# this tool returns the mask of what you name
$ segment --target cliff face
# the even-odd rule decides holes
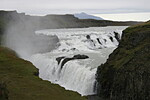
[[[123,36],[121,41],[118,47],[109,57],[109,58],[106,63],[98,67],[97,73],[98,89],[98,95],[104,99],[105,100],[150,100],[150,22],[147,22],[147,23],[136,26],[130,27],[123,31]]]

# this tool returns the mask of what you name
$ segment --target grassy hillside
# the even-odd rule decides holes
[[[21,59],[17,57],[16,56],[14,52],[6,48],[2,47],[0,47],[0,100],[7,100],[7,96],[9,100],[85,100],[85,98],[74,92],[68,91],[67,91],[63,88],[57,85],[51,83],[47,81],[44,81],[38,78],[38,76],[35,76],[38,74],[38,70],[29,62]]]
[[[17,57],[15,52],[7,48],[0,46],[0,100],[43,100],[84,100],[87,98],[82,97],[77,93],[70,91],[68,91],[58,85],[53,84],[47,81],[44,81],[38,77],[38,69],[37,69],[29,62],[24,60]],[[0,44],[1,42],[2,36],[5,32],[6,27],[10,21],[14,23],[15,23],[16,20],[19,20],[19,16],[24,16],[23,14],[21,15],[16,14],[18,13],[12,12],[8,12],[2,11],[0,14]],[[22,26],[24,25],[22,21]]]
[[[50,82],[39,79],[36,75],[38,74],[38,70],[29,62],[21,59],[17,57],[15,53],[7,48],[1,47],[0,45],[0,100],[5,100],[9,99],[10,100],[83,100],[86,98],[83,98],[78,94],[74,92],[68,91],[67,91],[63,88],[57,85],[51,84]],[[86,20],[80,20],[71,15],[66,15],[60,16],[54,15],[50,15],[42,17],[34,16],[29,16],[22,13],[23,14],[18,14],[18,13],[14,11],[12,12],[0,11],[0,40],[5,30],[6,26],[11,23],[12,26],[15,26],[17,23],[19,27],[16,27],[21,30],[16,32],[20,35],[20,31],[26,30],[33,31],[33,32],[38,29],[55,28],[59,28],[80,27],[89,27],[93,26],[93,27],[97,26],[118,25],[131,25],[136,23],[134,22],[118,22],[106,21]]]
[[[118,48],[109,56],[109,58],[106,63],[98,67],[97,76],[97,80],[99,84],[98,87],[98,95],[104,99],[105,100],[150,100],[150,22],[148,22],[143,24],[130,27],[123,31],[123,36]]]

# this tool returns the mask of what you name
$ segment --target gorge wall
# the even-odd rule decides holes
[[[150,66],[149,60],[150,55],[149,54],[150,46],[149,42],[150,38],[150,22],[148,22],[144,25],[142,25],[129,28],[128,29],[124,31],[123,38],[119,46],[110,57],[107,62],[99,67],[97,72],[98,90],[98,95],[104,99],[119,100],[149,100],[150,98],[150,70],[149,66]],[[131,25],[136,24],[138,23],[136,22],[124,22],[102,21],[92,20],[90,19],[80,20],[76,18],[72,15],[49,15],[41,17],[39,16],[33,16],[25,15],[24,13],[20,14],[14,11],[10,12],[0,11],[0,37],[2,37],[3,33],[5,33],[9,35],[4,35],[11,41],[6,45],[10,48],[14,50],[19,47],[24,49],[22,50],[24,50],[34,46],[45,37],[38,37],[34,34],[36,30],[44,29],[59,28],[66,28],[87,27],[111,26]],[[2,61],[6,59],[1,58],[1,63],[5,63]],[[37,48],[41,45],[37,45],[36,50],[40,50],[38,49]],[[56,43],[57,41],[57,37],[53,37],[56,39]],[[51,48],[47,48],[45,49],[51,50]],[[52,45],[48,47],[50,47],[53,45],[49,44],[47,45]],[[7,62],[7,58],[5,62],[6,64]],[[9,65],[5,64],[9,67],[11,64]],[[41,51],[34,51],[36,52],[40,52]],[[16,43],[18,45],[13,45]],[[27,44],[32,44],[30,45],[25,45]],[[20,63],[17,65],[20,66]],[[34,50],[30,50],[28,51],[32,51]],[[12,61],[14,60],[10,60],[8,61]],[[19,79],[21,79],[18,75]],[[5,50],[1,51],[4,52]],[[7,84],[10,86],[12,85]],[[5,72],[4,75],[5,77]]]
[[[98,95],[105,100],[150,100],[150,21],[147,23],[130,27],[123,31],[123,35],[119,45],[117,49],[109,56],[109,58],[106,63],[99,66],[97,72],[98,90]]]

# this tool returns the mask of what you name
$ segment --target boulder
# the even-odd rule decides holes
[[[97,39],[98,43],[102,45],[102,44],[99,39],[98,37]]]
[[[76,55],[72,56],[74,57],[69,58],[62,56],[64,57],[60,57],[56,58],[56,59],[59,65],[60,63],[60,62],[63,58],[63,60],[61,64],[61,70],[63,68],[64,64],[71,60],[81,59],[85,59],[90,58],[86,55],[82,55],[78,54]]]
[[[58,66],[59,65],[62,59],[65,58],[64,56],[62,57],[57,57],[56,60],[58,62]]]
[[[120,41],[120,37],[119,33],[115,32],[114,33],[115,37],[118,42]]]
[[[114,42],[113,37],[109,36],[111,37],[109,37],[112,42]]]

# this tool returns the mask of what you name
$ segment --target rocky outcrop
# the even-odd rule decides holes
[[[58,62],[58,66],[60,64],[61,60],[65,58],[64,56],[62,57],[60,57],[56,58],[56,61]]]
[[[120,38],[121,40],[120,35],[120,34],[116,32],[114,32],[115,37],[118,42],[120,42]]]
[[[105,100],[150,100],[150,21],[146,23],[141,25],[130,27],[123,31],[123,35],[119,45],[117,49],[109,56],[109,58],[106,63],[99,66],[97,72],[96,76],[97,78],[98,86],[97,92],[98,90],[98,96],[104,99]]]
[[[61,70],[63,68],[64,64],[68,62],[69,61],[79,59],[85,59],[90,58],[86,55],[82,55],[79,54],[75,55],[74,56],[70,58],[66,57],[60,57],[56,58],[56,60],[58,63],[59,65],[61,61],[62,60],[63,60],[61,64]]]

